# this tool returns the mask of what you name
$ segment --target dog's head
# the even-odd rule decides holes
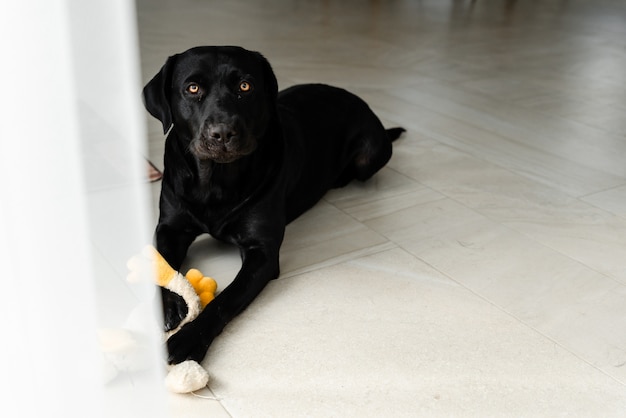
[[[144,102],[148,112],[163,123],[164,134],[172,127],[181,139],[188,142],[186,146],[195,157],[201,160],[210,160],[220,163],[229,163],[254,151],[266,130],[275,111],[278,88],[276,78],[268,62],[261,54],[238,47],[196,47],[168,58],[165,64],[143,90]]]

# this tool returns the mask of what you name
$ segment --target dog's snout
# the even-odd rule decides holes
[[[218,142],[228,143],[229,142],[236,138],[238,133],[236,129],[229,125],[220,123],[208,126],[208,134],[209,138]]]

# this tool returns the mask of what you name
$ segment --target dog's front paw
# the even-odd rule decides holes
[[[211,341],[206,338],[206,330],[203,331],[198,321],[192,321],[181,328],[177,333],[173,335],[167,340],[168,358],[168,363],[173,364],[177,364],[187,360],[193,360],[200,363],[205,356]]]
[[[164,332],[168,332],[176,329],[187,316],[189,312],[188,304],[182,296],[164,287],[160,287],[161,292]]]

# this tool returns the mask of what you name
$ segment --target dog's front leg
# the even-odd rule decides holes
[[[246,308],[270,281],[279,276],[278,250],[279,245],[260,245],[251,247],[242,248],[242,267],[234,281],[211,302],[207,306],[196,319],[186,325],[169,339],[167,343],[169,355],[168,360],[173,365],[189,359],[200,362],[214,339],[232,319]]]
[[[188,250],[191,244],[200,233],[199,231],[186,230],[182,228],[177,228],[165,223],[160,223],[157,227],[155,235],[155,241],[156,247],[159,252],[172,268],[179,270],[186,256]]]

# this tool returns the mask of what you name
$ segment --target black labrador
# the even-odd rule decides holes
[[[211,343],[228,322],[248,306],[269,281],[279,276],[279,252],[286,225],[318,202],[329,189],[343,186],[354,179],[365,181],[386,164],[392,153],[391,142],[403,132],[402,128],[385,129],[377,117],[363,100],[345,90],[320,84],[298,85],[278,93],[277,80],[268,62],[261,54],[238,47],[196,47],[168,58],[165,64],[143,90],[144,102],[149,113],[162,122],[164,133],[170,130],[166,140],[159,220],[156,230],[156,247],[173,268],[179,269],[191,244],[198,235],[207,233],[219,240],[234,244],[241,250],[242,266],[234,281],[217,296],[195,320],[186,325],[167,341],[170,363],[178,363],[189,359],[201,361]],[[172,329],[186,312],[164,290],[163,294],[166,325]]]

